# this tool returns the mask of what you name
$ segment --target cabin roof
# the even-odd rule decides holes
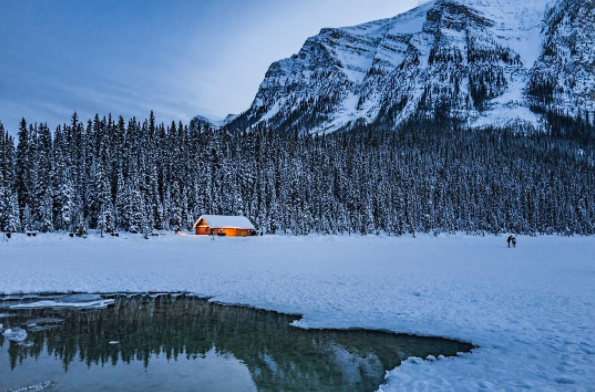
[[[254,225],[250,221],[250,220],[243,216],[233,216],[211,215],[203,215],[194,224],[193,228],[195,228],[202,218],[203,218],[210,228],[234,228],[255,230]]]

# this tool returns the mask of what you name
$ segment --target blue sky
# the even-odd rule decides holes
[[[75,110],[84,120],[96,114],[145,117],[153,109],[159,121],[188,120],[198,114],[217,120],[229,113],[238,113],[248,108],[270,63],[297,52],[308,36],[317,34],[322,27],[340,27],[396,15],[419,4],[420,0],[217,0],[188,1],[122,0],[85,1],[75,0],[0,0],[0,121],[14,134],[22,115],[30,122],[46,122],[53,128],[60,123],[66,122]]]

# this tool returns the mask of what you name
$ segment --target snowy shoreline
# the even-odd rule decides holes
[[[267,312],[289,316],[298,317],[298,321],[304,318],[304,314],[282,312],[253,306],[248,304],[221,302],[217,301],[212,298],[199,296],[189,292],[107,292],[99,293],[77,292],[70,291],[62,293],[46,293],[42,292],[38,293],[6,294],[0,294],[0,307],[3,301],[18,302],[17,304],[9,305],[5,309],[14,310],[64,309],[73,310],[106,309],[115,303],[115,297],[127,297],[127,298],[148,296],[154,298],[161,296],[188,296],[209,302],[216,305],[235,308],[249,309],[261,312]],[[334,328],[327,328],[323,327],[315,328],[311,328],[295,324],[291,324],[292,327],[303,329],[316,329],[338,331],[356,331],[379,332],[401,335],[422,337],[422,336],[409,333],[400,333],[386,329],[367,329],[356,327]],[[65,298],[79,295],[89,295],[98,298],[94,300],[69,301]],[[468,342],[457,340],[457,342],[469,344],[472,346],[471,350],[479,349],[479,346],[474,346]],[[12,314],[4,313],[0,313],[0,319],[13,316]],[[440,339],[455,340],[440,336],[423,336]],[[55,299],[51,300],[46,299],[48,294]]]
[[[9,294],[40,292],[190,292],[217,302],[303,315],[294,325],[305,328],[361,328],[455,339],[481,346],[471,354],[430,362],[411,359],[389,373],[381,391],[412,390],[517,390],[521,389],[587,391],[595,384],[595,376],[591,370],[595,365],[595,284],[595,237],[520,236],[517,249],[507,249],[505,236],[424,235],[413,237],[312,236],[308,237],[270,236],[239,239],[225,238],[216,239],[165,235],[145,240],[141,236],[124,234],[120,238],[91,236],[86,239],[70,238],[65,234],[46,234],[34,238],[17,234],[8,242],[0,242],[0,293]]]

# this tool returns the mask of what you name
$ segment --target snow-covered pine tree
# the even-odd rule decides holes
[[[100,163],[96,177],[95,189],[97,189],[96,198],[98,216],[97,217],[97,228],[102,236],[106,233],[110,233],[114,231],[115,221],[112,200],[111,185],[107,175],[105,165]]]
[[[50,232],[54,231],[54,199],[54,191],[52,187],[54,174],[52,163],[52,139],[50,131],[47,124],[41,123],[38,128],[38,132],[35,160],[37,162],[36,167],[38,171],[36,177],[35,197],[38,201],[35,205],[34,217],[37,223],[38,229],[42,232]]]
[[[21,217],[24,223],[24,208],[30,205],[31,193],[32,192],[30,178],[31,167],[30,146],[29,147],[30,141],[29,129],[26,121],[23,117],[19,124],[18,141],[16,152],[16,188],[18,196],[19,207],[21,210]],[[29,224],[29,217],[27,217],[27,224]]]
[[[11,189],[21,216],[23,228],[50,230],[49,221],[55,230],[83,231],[88,223],[92,229],[105,228],[111,214],[114,228],[137,231],[179,227],[190,229],[198,216],[204,214],[243,214],[256,222],[260,229],[268,232],[317,233],[386,233],[397,234],[464,230],[474,234],[504,232],[594,234],[595,206],[593,159],[595,146],[592,127],[563,116],[551,117],[555,132],[524,136],[516,129],[487,129],[482,133],[455,128],[422,118],[394,130],[355,128],[351,131],[316,136],[300,134],[296,128],[272,129],[262,123],[249,130],[215,130],[195,120],[188,126],[176,122],[168,126],[157,123],[152,115],[145,121],[104,118],[97,116],[84,126],[75,114],[70,123],[57,128],[52,138],[45,124],[29,126],[21,121],[16,152],[0,155],[4,226]],[[3,164],[11,154],[16,164]],[[5,137],[0,144],[1,151],[7,150]],[[7,148],[15,151],[12,139]]]

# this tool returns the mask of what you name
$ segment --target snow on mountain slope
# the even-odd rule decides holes
[[[195,121],[206,124],[216,129],[220,128],[224,126],[235,119],[238,116],[233,114],[228,114],[223,120],[215,121],[201,115],[197,115],[192,119]]]
[[[464,2],[478,10],[488,19],[494,23],[490,31],[494,39],[500,46],[511,49],[514,54],[518,55],[521,62],[520,66],[510,67],[506,73],[508,84],[500,95],[492,99],[487,110],[479,114],[472,125],[479,127],[495,124],[505,124],[510,122],[519,121],[537,126],[540,120],[527,106],[524,92],[529,76],[530,70],[534,65],[541,52],[543,20],[546,12],[554,3],[550,0],[536,0],[522,1],[500,0],[468,0]]]
[[[562,111],[582,118],[586,110],[595,110],[595,76],[594,72],[595,46],[593,0],[434,0],[398,16],[351,27],[322,29],[319,35],[309,38],[297,55],[271,64],[250,108],[231,123],[238,126],[251,125],[265,121],[274,126],[287,126],[310,132],[326,132],[343,128],[360,121],[372,124],[394,126],[414,116],[433,116],[437,111],[446,112],[476,128],[520,122],[540,128],[544,120],[531,107],[539,104],[546,110]]]
[[[595,113],[595,0],[569,0],[559,2],[547,15],[543,50],[532,70],[532,77],[529,88],[534,98],[534,102],[553,106],[564,112],[568,112],[581,117],[588,117],[587,112]]]

